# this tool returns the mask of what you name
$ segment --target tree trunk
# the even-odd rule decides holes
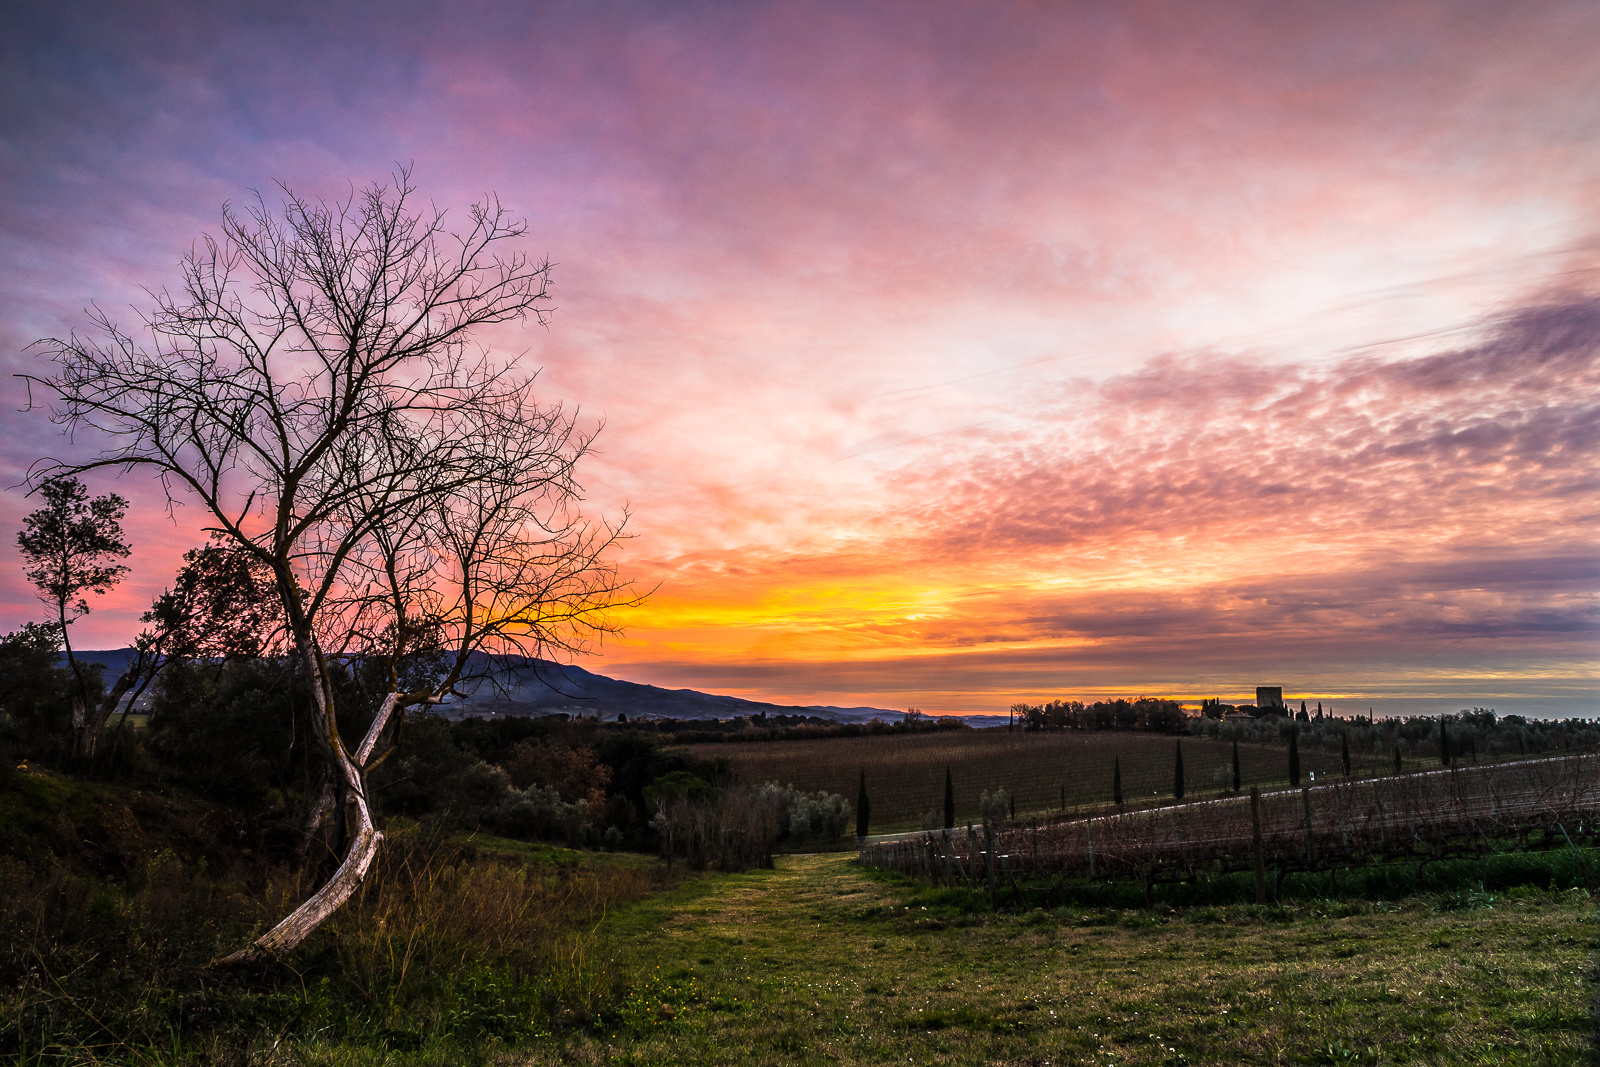
[[[396,693],[387,694],[353,759],[338,737],[331,694],[323,688],[326,678],[314,651],[302,656],[312,676],[312,690],[317,703],[318,734],[332,759],[336,773],[329,783],[343,793],[343,857],[337,869],[322,887],[284,919],[250,945],[214,962],[214,966],[252,965],[285,956],[328,920],[356,892],[379,851],[384,837],[374,824],[365,791],[364,760],[369,759],[397,704]],[[321,801],[312,819],[322,819]]]
[[[94,755],[100,735],[122,700],[144,677],[147,670],[153,671],[153,667],[143,655],[136,655],[135,660],[127,666],[97,707],[91,709],[80,693],[73,700],[74,753],[80,759],[91,759]]]

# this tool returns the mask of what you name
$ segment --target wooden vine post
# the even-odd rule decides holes
[[[1266,902],[1266,890],[1264,856],[1261,829],[1260,802],[1260,787],[1251,787],[1250,800],[1252,827],[1252,850],[1254,869],[1255,895],[1257,906],[1264,906]]]

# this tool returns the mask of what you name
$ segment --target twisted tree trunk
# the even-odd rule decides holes
[[[352,756],[338,736],[331,693],[320,657],[311,649],[302,658],[312,676],[317,709],[318,734],[333,764],[331,784],[343,787],[344,854],[339,865],[327,882],[290,914],[248,946],[214,962],[212,966],[225,967],[256,964],[280,958],[294,949],[343,906],[356,891],[379,853],[384,836],[375,825],[366,793],[365,770],[398,704],[397,692],[387,693],[360,746]],[[314,836],[327,812],[320,801],[307,831]]]

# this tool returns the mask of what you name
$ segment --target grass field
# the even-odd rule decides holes
[[[1172,797],[1176,738],[1129,732],[1031,733],[989,729],[952,731],[910,736],[875,736],[742,744],[709,744],[688,747],[695,756],[727,758],[744,781],[776,781],[810,791],[821,789],[855,800],[860,773],[865,770],[871,803],[873,833],[917,828],[924,812],[942,812],[945,767],[951,767],[958,823],[978,820],[980,794],[1002,787],[1016,798],[1018,815],[1059,810],[1064,787],[1068,806],[1111,803],[1114,758],[1120,759],[1124,794],[1129,803]],[[1187,798],[1214,796],[1231,783],[1231,743],[1185,736],[1182,740]],[[1288,783],[1287,750],[1284,746],[1240,745],[1243,788]],[[1303,773],[1324,777],[1341,773],[1339,750],[1305,746],[1300,753]],[[1392,762],[1367,755],[1352,759],[1355,773],[1392,772]],[[1226,783],[1217,777],[1219,768],[1229,768]]]
[[[1462,911],[1439,899],[1417,898],[1397,904],[1318,902],[1160,912],[1063,909],[994,916],[941,910],[930,896],[864,872],[845,856],[782,857],[776,870],[702,879],[608,917],[591,952],[637,978],[610,1034],[571,1034],[554,1047],[506,1053],[503,1063],[712,1064],[1345,1064],[1569,1064],[1593,1062],[1591,1005],[1595,914],[1586,892],[1518,891]]]
[[[205,860],[232,835],[203,838],[208,808],[34,774],[11,791],[10,830],[45,845],[51,833],[111,831],[134,815],[173,822],[172,845],[194,837],[194,853],[160,848],[120,883],[71,866],[39,867],[8,857],[0,872],[0,1060],[30,1064],[379,1066],[586,1064],[1273,1064],[1594,1064],[1596,913],[1588,892],[1544,875],[1485,892],[1469,870],[1445,891],[1393,900],[1326,899],[1316,885],[1283,904],[1166,906],[1140,907],[1137,885],[1049,908],[990,912],[983,890],[931,889],[862,868],[846,854],[778,858],[776,870],[675,879],[646,856],[584,853],[488,838],[466,840],[429,825],[392,824],[387,852],[352,903],[285,966],[254,974],[207,974],[203,962],[280,913],[305,888],[262,868],[263,884],[227,877]],[[47,807],[71,815],[30,829],[21,816]]]

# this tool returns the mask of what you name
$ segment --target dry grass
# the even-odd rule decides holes
[[[256,888],[159,850],[129,882],[113,882],[51,866],[36,868],[0,857],[0,1057],[44,1063],[248,1063],[317,1034],[335,1035],[346,1051],[433,1047],[459,1052],[492,1040],[519,1041],[585,1021],[613,1007],[630,978],[595,966],[587,951],[593,926],[607,911],[670,885],[656,860],[635,856],[604,856],[496,840],[467,841],[432,827],[392,827],[387,846],[357,896],[284,966],[263,974],[209,973],[208,961],[240,945],[290,910],[310,887],[309,878],[277,870]]]

